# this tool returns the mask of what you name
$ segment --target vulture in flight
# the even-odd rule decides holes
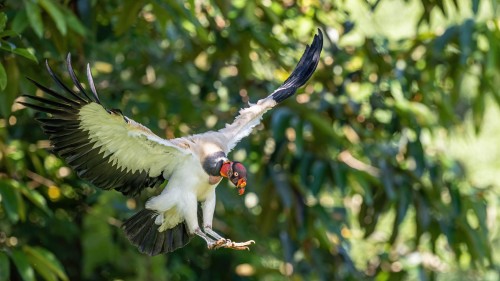
[[[249,135],[254,127],[259,124],[264,113],[294,94],[296,90],[307,82],[317,67],[323,44],[323,33],[318,29],[311,46],[307,46],[296,67],[282,85],[269,95],[241,110],[235,120],[220,130],[171,139],[163,139],[146,127],[123,115],[120,110],[108,109],[102,105],[97,93],[89,65],[87,63],[87,78],[91,95],[81,84],[72,68],[70,53],[67,58],[67,69],[75,87],[66,86],[54,73],[46,61],[47,71],[62,91],[53,90],[31,79],[36,86],[52,98],[48,98],[32,95],[25,95],[25,100],[18,102],[45,115],[37,118],[50,140],[54,151],[72,167],[79,177],[90,182],[97,187],[107,190],[114,189],[128,196],[135,196],[148,187],[156,188],[167,180],[167,184],[160,194],[148,199],[143,209],[124,222],[122,227],[127,237],[143,254],[154,255],[173,251],[186,245],[195,234],[205,240],[209,249],[227,248],[239,250],[247,249],[255,241],[235,242],[221,236],[211,228],[216,201],[215,188],[226,177],[237,189],[240,195],[244,193],[247,182],[247,172],[242,163],[229,160],[228,155],[240,140]]]

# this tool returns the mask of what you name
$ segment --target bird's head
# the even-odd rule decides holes
[[[235,185],[238,189],[239,195],[243,195],[245,191],[247,174],[246,169],[241,162],[225,161],[221,167],[220,172],[221,176],[228,178],[231,183]]]

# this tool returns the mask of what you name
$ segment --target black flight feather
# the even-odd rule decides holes
[[[93,102],[101,104],[90,71],[90,66],[87,66],[87,78],[92,94],[92,98],[86,94],[71,65],[71,58],[68,53],[66,65],[71,79],[78,91],[74,91],[65,84],[61,80],[53,71],[46,60],[46,69],[55,82],[63,91],[57,92],[29,78],[38,88],[53,98],[24,95],[23,97],[31,101],[18,101],[22,105],[47,114],[46,116],[36,118],[51,141],[53,151],[66,160],[69,166],[73,168],[80,177],[91,182],[98,187],[104,189],[115,189],[126,195],[138,195],[145,187],[157,187],[164,182],[164,176],[150,177],[147,171],[132,171],[120,168],[112,161],[112,154],[104,156],[105,152],[100,152],[102,146],[96,146],[96,142],[91,139],[89,132],[81,128],[80,110],[85,106]],[[120,110],[112,110],[113,113],[122,115]]]
[[[77,100],[81,102],[83,102],[83,104],[87,104],[90,102],[89,101],[84,99],[79,95],[78,95],[74,92],[61,81],[57,75],[56,76],[48,63],[48,60],[46,60],[45,64],[50,76],[51,76],[56,83],[68,93],[69,93]],[[45,90],[43,89],[41,88],[41,90]]]
[[[90,101],[91,101],[90,97],[87,95],[76,75],[72,67],[71,62],[71,55],[72,54],[68,53],[66,62],[67,66],[67,70],[74,84],[85,97]]]

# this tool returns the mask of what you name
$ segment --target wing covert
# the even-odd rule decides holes
[[[24,95],[24,97],[36,102],[20,101],[18,102],[37,111],[47,113],[46,117],[37,118],[52,144],[54,151],[61,157],[77,172],[78,176],[91,182],[98,187],[104,189],[115,189],[126,195],[136,195],[147,187],[156,187],[169,178],[180,161],[191,154],[191,152],[157,136],[144,126],[125,116],[118,110],[110,110],[103,107],[100,102],[94,85],[89,66],[87,64],[87,75],[92,95],[88,95],[78,80],[71,65],[70,55],[68,53],[67,64],[68,71],[78,91],[74,91],[64,84],[53,72],[50,66],[46,64],[49,73],[56,83],[63,89],[65,93],[59,93],[44,86],[31,79],[27,78],[53,99],[36,96]]]

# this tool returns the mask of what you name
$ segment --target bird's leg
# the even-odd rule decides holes
[[[228,248],[239,250],[249,250],[248,246],[255,243],[253,240],[245,242],[234,242],[219,235],[219,234],[212,230],[212,224],[215,205],[216,200],[215,191],[208,195],[206,199],[202,204],[203,218],[204,234],[203,232],[204,237],[199,234],[195,232],[198,236],[204,238],[207,243],[209,249]],[[211,236],[215,241],[210,238]],[[205,239],[208,238],[209,240]],[[208,241],[211,240],[212,242]]]
[[[212,237],[217,240],[224,240],[224,242],[228,240],[224,238],[214,231],[212,230],[212,226],[210,225],[205,225],[204,228],[204,232],[208,235]]]
[[[217,241],[215,241],[204,233],[200,228],[197,228],[194,233],[205,240],[207,244],[209,249],[212,249],[215,245]]]
[[[184,217],[189,231],[202,238],[205,240],[209,249],[213,248],[222,242],[216,243],[219,241],[216,241],[203,232],[200,228],[198,222],[197,212],[192,211],[184,213]],[[193,194],[186,194],[186,199],[184,203],[186,210],[195,210],[197,211],[198,205],[196,198]],[[205,217],[205,204],[202,205],[203,211],[203,217]],[[213,215],[213,209],[212,212]],[[214,200],[215,202],[215,197]]]
[[[221,245],[225,243],[226,243],[227,240],[212,230],[212,226],[213,216],[215,208],[216,202],[216,198],[215,189],[212,193],[208,194],[207,198],[206,199],[202,204],[203,223],[204,229],[205,234],[206,234],[217,240],[217,245]]]

